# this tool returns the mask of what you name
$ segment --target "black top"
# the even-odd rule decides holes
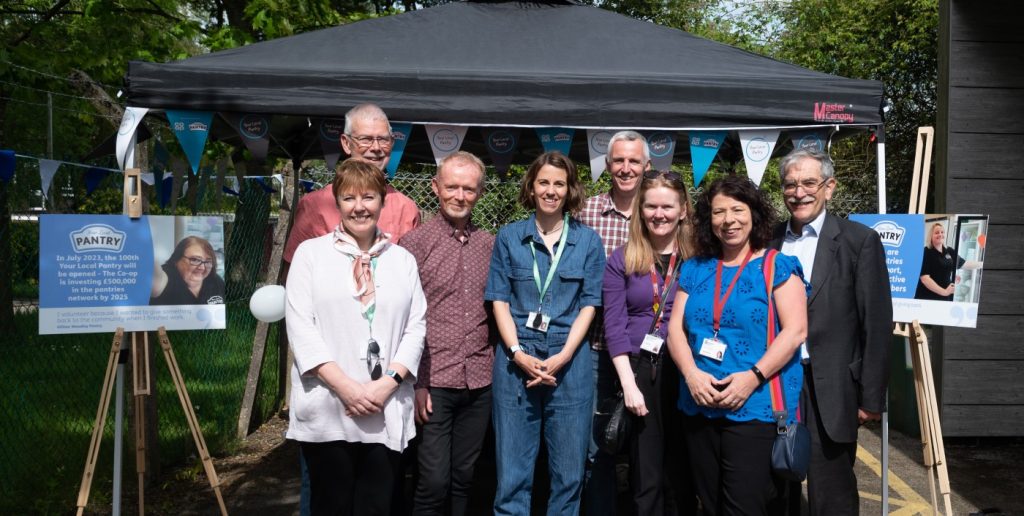
[[[944,289],[952,283],[955,270],[963,266],[965,260],[957,256],[954,249],[944,246],[942,252],[938,251],[931,246],[926,246],[924,251],[920,276],[929,276],[939,287]],[[944,296],[934,293],[919,280],[915,295],[915,299],[953,301],[953,295]],[[954,256],[957,261],[954,263]]]
[[[179,273],[174,266],[165,264],[163,268],[168,278],[167,285],[161,294],[150,300],[150,305],[185,305],[208,304],[224,304],[225,283],[223,279],[213,271],[207,276],[202,285],[198,296],[193,295]]]

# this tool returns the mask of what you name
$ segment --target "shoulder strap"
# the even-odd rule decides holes
[[[773,282],[775,267],[775,259],[778,252],[774,249],[768,249],[766,253],[763,267],[767,296],[767,347],[772,344],[776,336],[776,319],[773,288]],[[787,418],[784,393],[779,372],[775,372],[769,382],[772,410],[776,421],[784,425]]]

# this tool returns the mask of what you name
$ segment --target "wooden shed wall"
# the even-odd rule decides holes
[[[977,330],[946,328],[941,339],[941,406],[943,433],[948,436],[1024,436],[1024,287],[1024,2],[1009,0],[986,1],[942,0],[940,6],[938,174],[936,196],[938,208],[950,213],[988,213],[991,217]]]

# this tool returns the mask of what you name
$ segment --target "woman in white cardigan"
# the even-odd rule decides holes
[[[372,164],[349,159],[341,164],[332,187],[341,213],[341,223],[333,233],[301,243],[293,257],[287,284],[286,328],[295,359],[291,376],[290,419],[287,437],[299,441],[309,470],[312,515],[389,514],[392,488],[399,472],[400,455],[415,434],[413,386],[423,347],[426,305],[414,257],[402,248],[389,243],[389,236],[376,227],[386,191],[384,174]]]

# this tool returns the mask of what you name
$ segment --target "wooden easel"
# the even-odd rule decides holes
[[[946,516],[952,516],[951,490],[935,390],[928,340],[920,323],[916,320],[893,333],[909,338],[919,419],[924,464],[927,470],[933,513],[938,514],[938,494],[942,496]],[[938,493],[935,481],[938,477]]]
[[[145,452],[143,403],[145,396],[151,395],[148,353],[148,338],[146,332],[133,332],[131,347],[134,370],[133,378],[135,401],[135,424],[136,464],[139,481],[139,515],[144,514],[143,478],[145,473]],[[203,436],[179,367],[165,328],[161,326],[158,330],[160,344],[169,370],[206,474],[217,500],[222,516],[227,516],[228,512],[220,488],[220,482]],[[123,328],[117,328],[109,357],[96,418],[77,502],[77,516],[82,516],[88,500],[112,393],[118,357],[121,349],[124,333]],[[140,333],[143,339],[136,339]],[[140,341],[143,349],[138,349]]]
[[[148,334],[144,331],[131,332],[130,354],[132,359],[134,408],[134,429],[138,483],[138,515],[144,515],[144,486],[146,466],[145,413],[146,396],[152,395]],[[77,501],[77,516],[82,516],[88,500],[116,376],[119,356],[124,344],[124,328],[118,327],[115,333],[101,390],[101,396]],[[220,488],[220,483],[184,383],[182,375],[165,329],[162,325],[158,330],[160,343],[180,401],[210,484],[214,491],[222,516],[228,515]],[[139,169],[129,169],[125,171],[124,188],[124,212],[132,218],[138,218],[142,216],[141,178]]]
[[[951,490],[939,415],[928,341],[923,329],[918,321],[914,320],[909,324],[897,324],[893,333],[909,339],[922,445],[923,461],[927,470],[933,513],[938,514],[938,494],[942,495],[946,516],[952,515]],[[924,214],[928,187],[934,132],[933,127],[921,127],[918,131],[909,213]],[[936,488],[936,476],[938,480],[938,492]]]

